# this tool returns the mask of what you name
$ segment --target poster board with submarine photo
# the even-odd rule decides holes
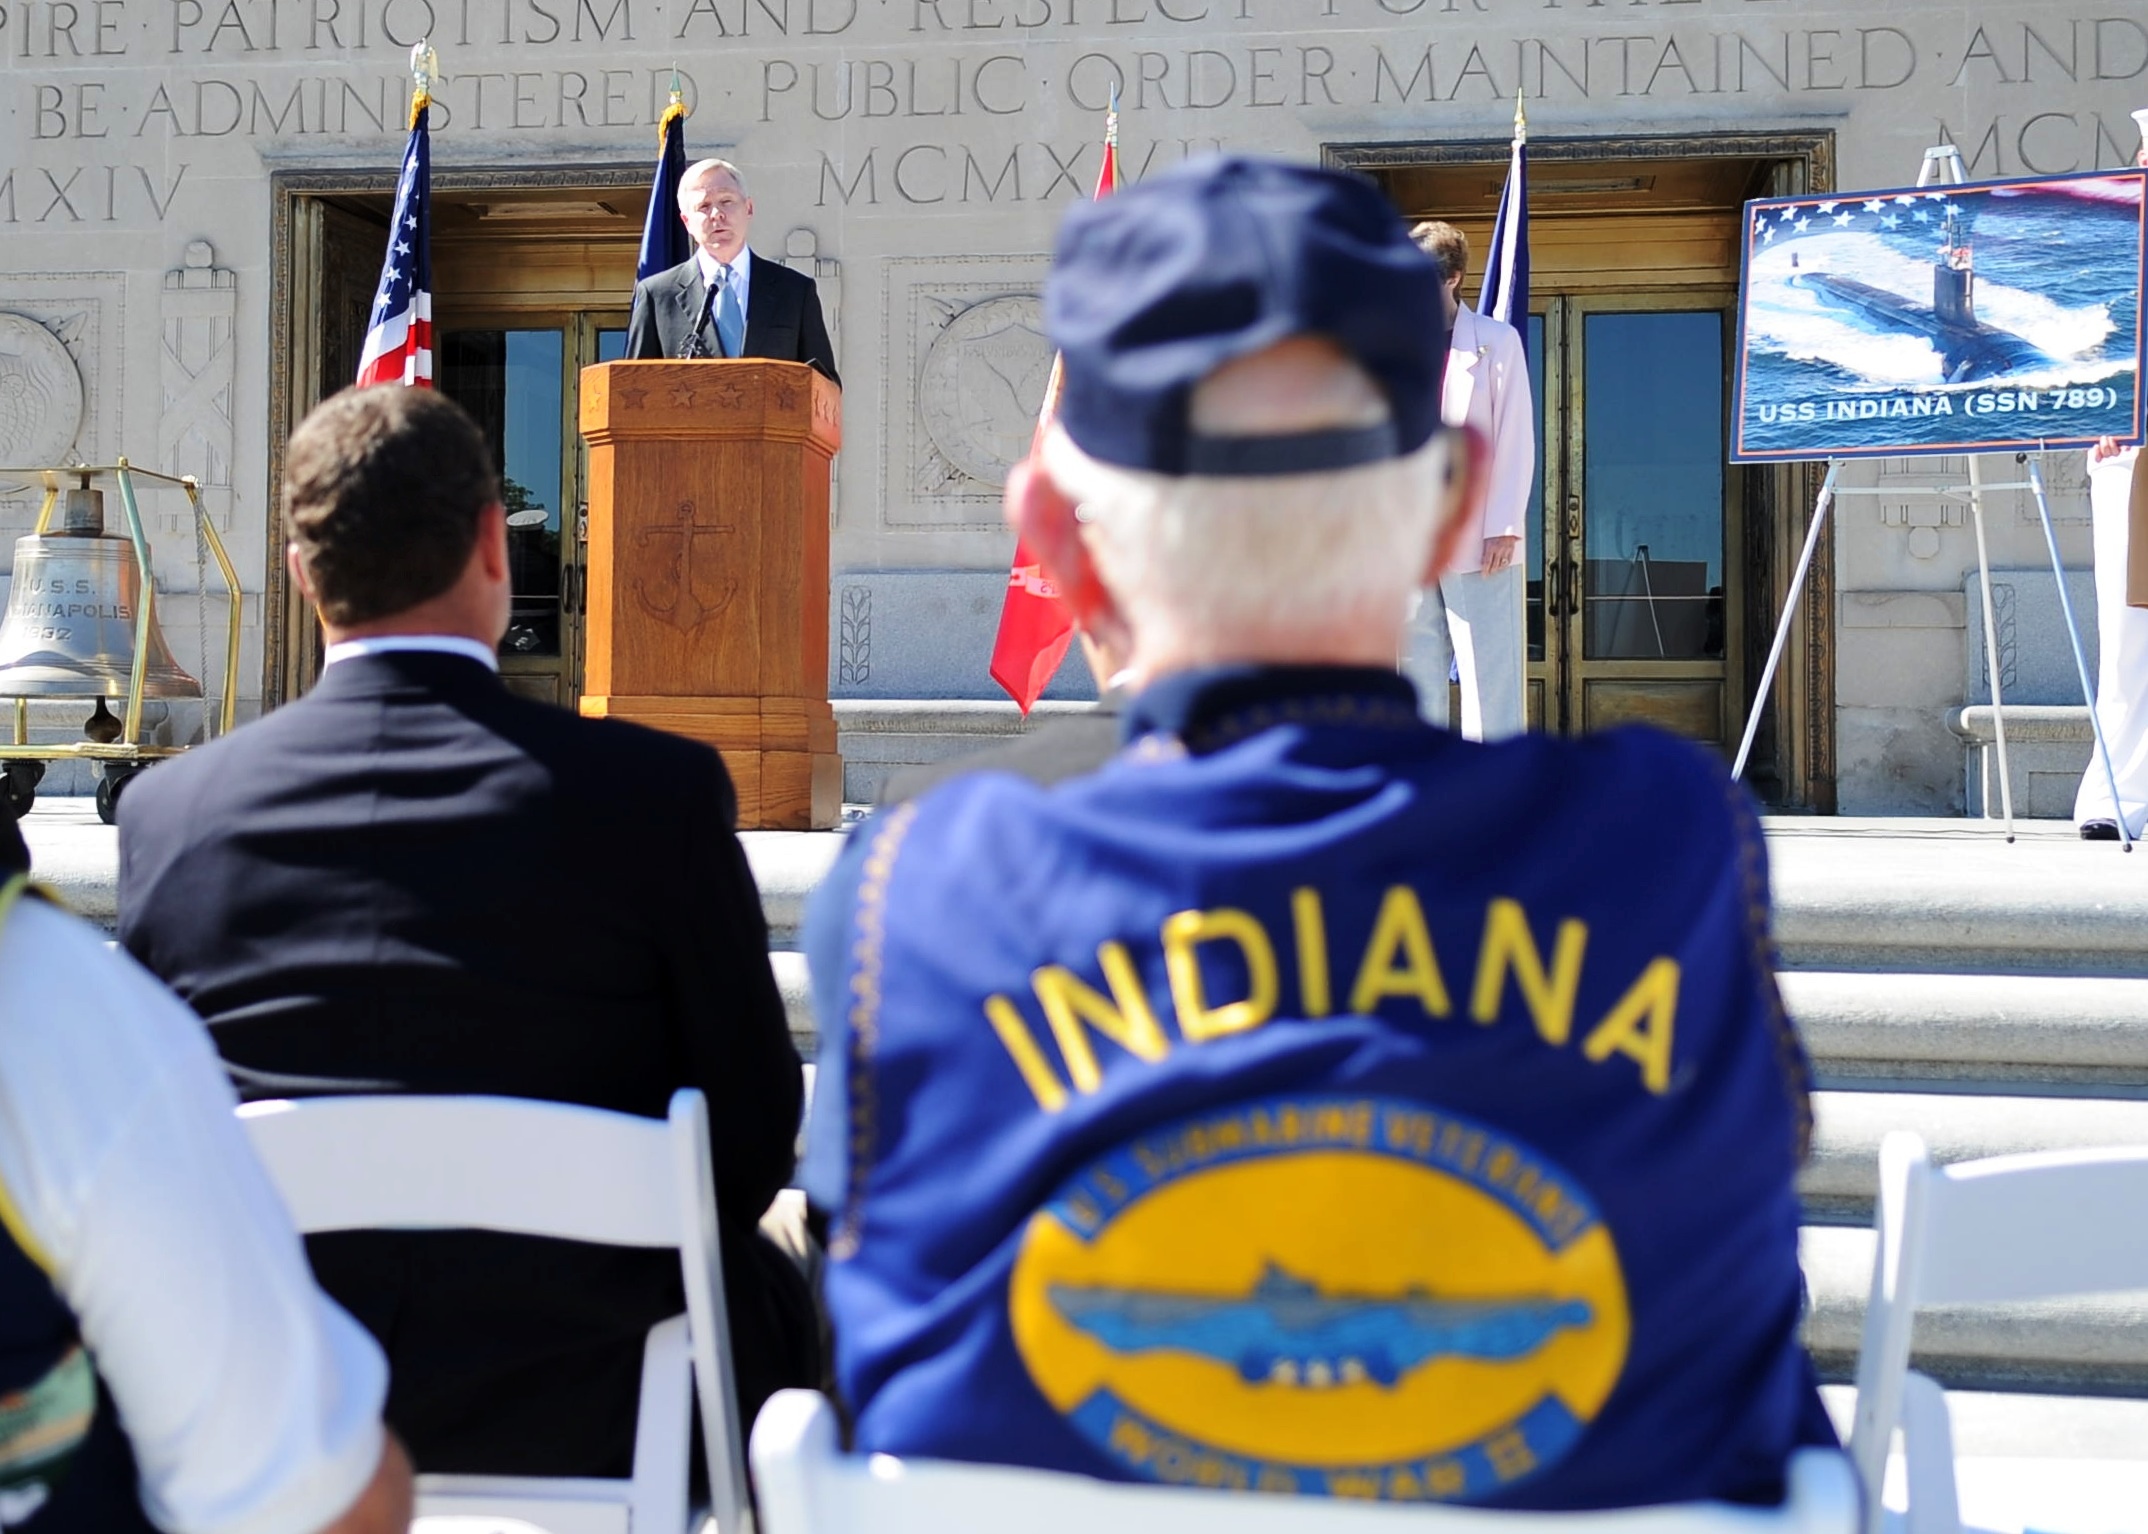
[[[2143,263],[2148,254],[2147,173],[2138,169],[1753,201],[1746,204],[1730,461],[1750,462],[2005,451],[2088,444],[2106,435],[2133,444],[2143,437]]]

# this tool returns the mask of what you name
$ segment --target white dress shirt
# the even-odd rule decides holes
[[[1525,536],[1536,460],[1536,419],[1525,350],[1518,330],[1463,306],[1455,317],[1443,385],[1443,417],[1449,425],[1472,425],[1484,436],[1490,454],[1485,495],[1464,530],[1446,574],[1473,573],[1481,568],[1484,540],[1497,536]]]
[[[499,668],[496,651],[466,636],[448,635],[382,635],[341,641],[328,646],[323,656],[323,669],[343,660],[381,654],[404,652],[434,652],[460,655],[477,661],[496,672]]]

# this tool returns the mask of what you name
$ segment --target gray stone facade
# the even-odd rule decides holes
[[[997,479],[1024,447],[1050,358],[1036,298],[1058,212],[1094,182],[1106,96],[1118,87],[1128,178],[1222,147],[1315,158],[1332,146],[1432,140],[1505,141],[1519,92],[1538,140],[1786,129],[1833,133],[1838,188],[1910,180],[1928,143],[1958,141],[1974,176],[2051,173],[2124,163],[2137,142],[2127,112],[2148,98],[2148,18],[2111,0],[1870,4],[1787,0],[5,0],[1,3],[0,400],[0,458],[119,455],[201,476],[245,582],[244,708],[260,707],[267,576],[277,548],[269,516],[272,173],[394,165],[401,149],[410,44],[429,35],[441,58],[433,153],[438,168],[646,166],[674,64],[692,102],[690,149],[732,156],[753,173],[758,249],[821,272],[847,386],[833,547],[831,685],[839,698],[993,697],[983,660],[1010,541],[996,513]],[[1854,466],[1844,483],[1901,490],[1843,502],[1835,534],[1840,807],[1847,811],[1945,810],[1962,804],[1962,756],[1944,713],[1966,701],[1964,581],[1975,547],[1960,508],[1914,491],[1961,474],[1960,463],[1921,460]],[[225,608],[175,493],[146,498],[174,652],[191,671],[213,650]],[[2044,563],[2042,536],[2023,492],[2002,490],[1986,509],[1994,565],[2030,570]],[[2076,460],[2051,465],[2065,559],[2086,565],[2085,496]],[[0,485],[0,548],[30,528],[36,496]],[[1054,695],[1083,696],[1089,679],[1072,668]]]

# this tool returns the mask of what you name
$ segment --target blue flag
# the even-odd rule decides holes
[[[686,111],[681,93],[675,85],[659,124],[660,146],[637,264],[637,283],[685,261],[691,252],[687,234],[678,212],[677,195],[687,162],[683,140],[683,124]]]
[[[1498,206],[1476,311],[1512,326],[1527,343],[1530,270],[1526,178],[1526,119],[1518,99],[1509,171]]]

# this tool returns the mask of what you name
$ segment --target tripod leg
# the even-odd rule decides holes
[[[2133,844],[2117,785],[2114,766],[2104,738],[2095,693],[2081,642],[2078,625],[2066,586],[2064,572],[2048,507],[2040,460],[2027,459],[2028,472],[2057,582],[2060,602],[2091,723],[2096,755],[2102,761],[2124,850],[2130,853]]]
[[[1797,564],[1760,682],[1755,692],[1731,776],[1734,781],[1741,780],[1780,661],[1788,639],[1793,619],[1807,579],[1811,563],[1831,506],[1842,461],[1831,460],[1817,499],[1813,517]]]
[[[2005,733],[1995,618],[1982,504],[1980,458],[1972,453],[1968,460],[1972,511],[1978,554],[1988,679],[1992,697],[1995,746],[1998,761],[2005,839],[2009,844],[2015,840],[2009,764]]]

